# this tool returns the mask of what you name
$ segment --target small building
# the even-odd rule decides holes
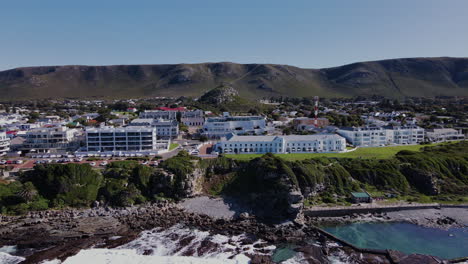
[[[368,192],[351,192],[351,196],[353,203],[370,203],[372,202],[372,198]]]
[[[326,118],[317,118],[317,126],[315,124],[315,118],[302,117],[300,118],[295,118],[293,121],[293,125],[297,131],[306,131],[315,129],[316,127],[325,127],[329,125],[329,120]]]

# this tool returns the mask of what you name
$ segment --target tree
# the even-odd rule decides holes
[[[18,198],[19,197],[26,202],[30,202],[34,200],[38,194],[38,192],[36,188],[33,184],[32,182],[28,182],[24,183],[21,189],[17,194]]]

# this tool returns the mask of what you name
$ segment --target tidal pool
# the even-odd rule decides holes
[[[444,230],[436,228],[429,228],[420,226],[413,224],[400,222],[386,223],[353,223],[334,226],[323,226],[322,229],[354,245],[362,248],[377,249],[391,249],[400,251],[408,254],[415,253],[426,254],[448,259],[468,256],[468,228],[453,228],[448,230]]]

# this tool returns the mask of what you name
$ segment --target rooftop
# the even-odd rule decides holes
[[[353,197],[360,198],[370,198],[370,195],[366,192],[351,192],[351,194]]]

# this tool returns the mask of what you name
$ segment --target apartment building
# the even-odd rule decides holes
[[[144,119],[156,119],[173,120],[177,120],[177,111],[154,110],[153,110],[145,110],[144,112],[140,112],[139,117],[139,118]]]
[[[186,125],[189,126],[203,126],[205,120],[204,117],[204,113],[202,110],[198,110],[197,108],[197,110],[182,112],[181,117],[181,122]]]
[[[37,128],[26,132],[25,136],[25,140],[23,144],[19,149],[23,151],[29,152],[44,153],[56,153],[61,152],[72,151],[76,150],[79,146],[79,139],[78,137],[79,131],[75,129],[70,129],[66,127],[58,126],[60,127]]]
[[[406,126],[393,126],[385,127],[388,129],[392,131],[393,131],[393,143],[398,145],[405,144],[417,144],[424,141],[424,129],[415,125],[408,125]]]
[[[0,132],[0,156],[4,156],[5,155],[9,152],[10,148],[10,139],[7,137],[6,132]]]
[[[411,126],[391,126],[379,127],[375,126],[355,127],[341,128],[337,130],[337,133],[347,139],[352,145],[362,147],[371,147],[384,146],[394,144],[400,145],[403,144],[415,144],[424,141],[424,129],[413,125]]]
[[[152,119],[149,118],[137,118],[139,119],[135,119],[130,122],[129,126],[142,126],[155,128],[158,139],[170,139],[175,138],[178,136],[179,132],[179,125],[177,121],[177,120]]]
[[[344,151],[346,147],[346,142],[345,138],[335,134],[300,135],[274,136],[239,136],[234,134],[230,134],[215,145],[215,150],[221,153],[241,154],[244,153],[313,153],[328,152],[337,152]]]
[[[202,134],[208,137],[213,138],[217,138],[224,137],[232,133],[238,135],[260,135],[266,131],[266,122],[264,117],[260,116],[231,116],[226,112],[223,117],[211,117],[207,118],[203,126],[203,130]]]
[[[429,141],[434,142],[440,142],[456,140],[463,140],[465,139],[465,135],[463,134],[461,130],[458,130],[450,128],[440,128],[438,129],[427,129],[426,132],[426,137]]]
[[[112,127],[90,128],[86,129],[86,148],[88,152],[105,152],[109,153],[118,152],[152,152],[160,150],[167,150],[169,146],[169,141],[163,140],[157,140],[156,129],[152,127],[128,126],[129,127],[118,128]]]

